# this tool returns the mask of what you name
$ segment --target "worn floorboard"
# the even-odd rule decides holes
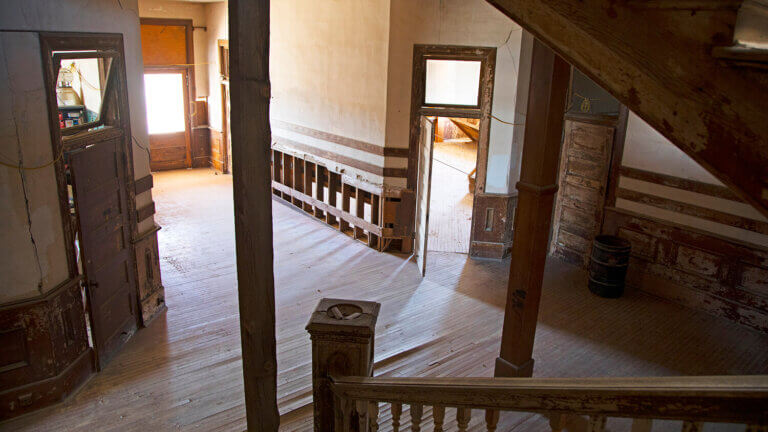
[[[242,431],[245,427],[234,255],[231,178],[206,169],[156,172],[153,193],[157,209],[162,267],[168,310],[145,329],[141,329],[106,369],[91,379],[79,393],[62,404],[0,425],[1,431]],[[279,202],[274,200],[276,287],[280,407],[285,431],[311,431],[310,341],[303,327],[320,297],[356,298],[382,302],[376,341],[376,373],[397,376],[490,376],[498,348],[509,262],[472,260],[461,254],[431,252],[426,279],[421,279],[415,265],[401,256],[380,253]],[[598,299],[586,290],[584,273],[552,259],[548,264],[534,351],[536,376],[627,376],[768,373],[768,336],[634,291],[617,300]],[[511,413],[504,416],[499,430],[543,430],[545,421],[538,415]],[[475,430],[483,415],[476,411],[472,417]],[[389,411],[384,406],[381,419],[386,420]]]

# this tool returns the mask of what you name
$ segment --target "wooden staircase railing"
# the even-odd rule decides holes
[[[393,430],[398,430],[403,405],[410,405],[410,430],[419,431],[425,406],[432,406],[434,431],[443,431],[446,407],[456,408],[458,431],[466,431],[473,410],[483,410],[487,431],[496,431],[500,411],[519,411],[543,414],[553,419],[550,425],[553,431],[561,430],[568,416],[589,416],[588,431],[602,431],[608,417],[633,418],[632,430],[650,430],[652,419],[683,420],[682,431],[698,431],[706,423],[727,423],[746,424],[748,431],[767,431],[766,420],[768,413],[768,376],[702,376],[698,377],[609,378],[425,378],[331,377],[331,389],[337,400],[335,414],[337,430],[377,431],[379,427],[379,411],[381,403],[389,403],[391,408]]]
[[[515,411],[542,414],[548,417],[551,431],[572,430],[571,424],[584,424],[583,415],[588,417],[586,430],[593,432],[603,431],[608,417],[633,418],[632,432],[651,431],[653,419],[682,420],[682,431],[701,431],[704,423],[732,423],[745,425],[748,432],[768,432],[768,375],[740,376],[617,378],[403,378],[373,377],[374,335],[380,304],[372,302],[331,299],[322,299],[306,327],[312,339],[315,432],[341,431],[372,432],[383,430],[400,431],[403,424],[409,424],[410,431],[420,431],[426,413],[431,412],[431,431],[451,430],[468,431],[473,410],[483,410],[484,430],[497,431],[501,411]],[[389,404],[388,424],[380,426],[385,416],[379,414],[383,404]],[[456,409],[455,420],[446,416],[446,408]],[[407,423],[403,418],[403,405],[410,407]]]

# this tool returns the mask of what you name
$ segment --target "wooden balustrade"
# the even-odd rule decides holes
[[[484,411],[485,430],[497,431],[501,411],[516,411],[547,415],[551,431],[567,430],[572,419],[591,432],[605,431],[607,418],[633,418],[631,432],[651,432],[654,419],[682,421],[682,432],[701,431],[704,423],[733,423],[746,425],[746,432],[768,432],[768,375],[626,378],[405,378],[372,377],[375,331],[380,305],[372,302],[335,299],[322,299],[306,327],[312,338],[315,430],[319,432],[378,432],[382,420],[391,418],[391,431],[400,432],[402,424],[409,425],[411,431],[421,431],[424,418],[432,417],[432,431],[443,432],[449,425],[453,430],[468,431],[474,410]],[[455,410],[455,421],[447,421],[446,408]],[[408,422],[403,421],[404,406],[408,407]],[[389,411],[381,410],[388,403]]]
[[[407,231],[404,216],[410,214],[407,208],[402,208],[404,196],[408,196],[411,191],[389,191],[348,177],[333,171],[317,162],[311,161],[300,156],[273,149],[271,157],[271,182],[272,194],[292,204],[315,218],[379,251],[395,250],[403,248],[403,242],[409,244],[410,235]]]
[[[360,424],[369,426],[369,430],[378,430],[379,403],[390,403],[394,431],[400,430],[402,405],[410,405],[411,431],[419,431],[425,406],[433,406],[434,431],[443,431],[446,406],[456,408],[456,426],[459,431],[467,430],[472,410],[484,410],[487,431],[496,431],[500,411],[519,411],[543,414],[550,417],[551,431],[563,430],[569,416],[588,416],[587,431],[603,432],[608,417],[633,418],[632,431],[651,431],[652,419],[683,420],[682,431],[701,431],[703,423],[734,423],[747,425],[747,431],[768,431],[768,376],[662,377],[644,378],[419,378],[345,377],[331,377],[331,390],[335,397],[351,406],[353,401],[367,407],[367,411],[354,413],[360,417],[375,412],[376,416],[368,415]],[[346,416],[347,412],[336,412],[337,416]]]

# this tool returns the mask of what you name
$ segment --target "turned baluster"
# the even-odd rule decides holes
[[[420,426],[423,414],[423,406],[419,404],[410,404],[411,416],[411,428],[412,432],[420,432],[421,428]]]
[[[486,411],[485,418],[487,430],[489,432],[496,432],[497,426],[499,420],[500,414],[498,410],[494,410],[488,409]]]
[[[433,406],[434,432],[444,432],[443,428],[445,413],[445,407],[438,405]]]
[[[702,422],[684,421],[682,427],[682,432],[700,432],[702,429]]]
[[[369,432],[378,432],[379,426],[378,424],[379,406],[377,402],[369,402],[368,405],[368,410],[367,412],[368,416]]]
[[[471,409],[467,408],[457,408],[457,419],[458,427],[460,432],[466,432],[468,427],[471,416]]]
[[[392,403],[391,406],[392,422],[393,432],[399,432],[400,422],[400,418],[402,411],[402,405],[398,403]]]
[[[606,416],[595,415],[597,416],[589,416],[589,422],[587,430],[589,432],[603,432],[605,427],[606,421]]]

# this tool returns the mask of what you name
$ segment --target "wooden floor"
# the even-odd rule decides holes
[[[156,173],[154,190],[160,234],[160,248],[168,311],[145,329],[140,330],[108,367],[89,381],[77,395],[55,407],[0,425],[1,431],[241,431],[245,428],[234,256],[231,177],[200,169]],[[279,395],[284,431],[311,431],[310,341],[303,327],[320,297],[357,298],[382,302],[376,341],[376,374],[395,376],[490,376],[498,349],[509,262],[475,261],[462,254],[430,253],[426,279],[420,278],[415,264],[399,256],[380,253],[274,200],[276,265],[276,296],[278,327]],[[616,301],[597,298],[586,291],[584,273],[552,260],[547,269],[534,355],[536,376],[623,376],[768,373],[768,337],[732,323],[633,292]],[[514,413],[504,417],[501,430],[543,430],[544,421],[540,416]]]
[[[473,199],[473,195],[469,191],[469,185],[468,174],[475,168],[477,156],[477,142],[447,141],[434,143],[429,221],[429,238],[427,244],[429,251],[464,253],[469,253]]]

